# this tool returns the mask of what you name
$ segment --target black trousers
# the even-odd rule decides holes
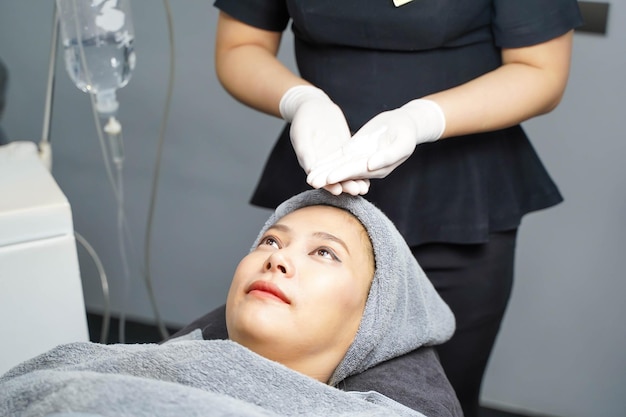
[[[449,341],[437,347],[442,365],[460,401],[465,417],[477,417],[479,412],[479,400],[481,384],[486,367],[510,297],[513,281],[514,259],[517,230],[492,233],[488,242],[483,244],[459,244],[437,243],[420,245],[412,248],[414,255],[441,296],[448,304],[456,317],[456,332]]]

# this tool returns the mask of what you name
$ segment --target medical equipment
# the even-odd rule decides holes
[[[129,0],[96,0],[88,1],[66,0],[56,0],[56,13],[58,17],[67,73],[79,89],[90,94],[95,124],[105,163],[106,172],[113,189],[118,209],[118,242],[125,280],[125,299],[129,299],[130,278],[131,272],[127,255],[126,236],[128,236],[124,208],[123,175],[124,150],[121,124],[116,117],[119,106],[116,95],[116,90],[125,86],[128,82],[135,66],[134,31],[131,17]],[[124,343],[125,319],[125,312],[122,311],[120,319],[120,341]],[[108,140],[108,152],[104,143],[104,133]],[[111,160],[115,169],[115,179],[111,167]],[[105,311],[103,316],[108,317],[109,313]],[[108,322],[102,325],[108,327]]]
[[[0,290],[0,325],[3,343],[0,359],[0,375],[16,364],[48,350],[61,343],[89,340],[70,204],[38,155],[36,145],[31,142],[14,142],[0,147],[0,195],[9,197],[0,199]]]
[[[129,0],[103,0],[97,1],[57,0],[66,67],[70,77],[80,90],[96,95],[97,110],[103,114],[114,113],[118,107],[115,91],[128,83],[135,65],[135,55],[133,47],[134,31],[130,14]]]
[[[97,132],[108,178],[114,193],[118,209],[118,243],[126,282],[124,306],[129,303],[129,281],[132,274],[126,247],[133,248],[124,209],[123,175],[124,150],[121,124],[117,118],[118,105],[116,91],[127,84],[135,67],[134,30],[131,17],[130,0],[56,0],[54,25],[43,137],[39,145],[41,157],[50,161],[47,165],[51,167],[51,152],[48,138],[54,79],[54,62],[56,58],[57,32],[60,26],[66,67],[69,76],[78,88],[89,93]],[[160,333],[165,339],[169,334],[161,318],[153,291],[150,267],[150,249],[152,225],[162,148],[173,88],[174,68],[174,50],[172,17],[169,2],[164,0],[167,18],[171,53],[170,60],[170,71],[164,116],[161,125],[157,153],[158,158],[155,166],[145,239],[144,270],[139,272],[143,276]],[[119,341],[124,343],[125,323],[125,308],[121,309],[119,320]],[[76,237],[99,265],[95,252],[82,236],[76,233]],[[102,342],[107,343],[105,330],[108,326],[109,311],[107,306],[103,316]],[[100,272],[104,294],[108,285],[103,268]],[[105,142],[104,135],[108,140],[108,148]]]
[[[71,79],[79,89],[93,95],[95,99],[96,109],[100,116],[106,120],[104,131],[108,135],[112,160],[120,165],[124,158],[120,122],[115,118],[119,106],[116,96],[116,90],[125,86],[129,81],[135,66],[134,37],[134,30],[131,17],[129,0],[95,0],[91,1],[63,0],[56,0],[59,16],[66,68]]]

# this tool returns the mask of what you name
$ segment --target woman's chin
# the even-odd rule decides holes
[[[239,306],[233,316],[229,317],[228,324],[229,334],[230,338],[245,345],[251,343],[260,343],[269,342],[274,343],[284,337],[287,334],[292,332],[285,327],[291,321],[288,316],[289,310],[283,305],[273,302],[265,303],[248,303],[244,306]]]

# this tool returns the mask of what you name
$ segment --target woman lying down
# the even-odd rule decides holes
[[[454,318],[447,305],[441,300],[417,263],[400,234],[386,216],[363,198],[345,195],[334,196],[323,190],[311,190],[295,196],[280,205],[262,228],[250,252],[240,262],[234,274],[226,303],[226,323],[229,340],[203,340],[199,330],[162,344],[108,345],[81,342],[63,345],[19,365],[0,378],[0,416],[92,415],[117,416],[340,416],[420,416],[424,415],[377,393],[346,392],[333,387],[343,379],[422,346],[439,344],[450,338],[454,330]]]

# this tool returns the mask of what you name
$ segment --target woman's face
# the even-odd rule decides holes
[[[334,363],[331,372],[343,357],[355,336],[363,313],[374,271],[373,251],[365,229],[352,215],[343,210],[328,206],[309,206],[295,211],[283,217],[265,233],[256,249],[243,258],[236,269],[227,299],[226,316],[229,338],[264,356],[309,375],[316,372],[314,361]]]

